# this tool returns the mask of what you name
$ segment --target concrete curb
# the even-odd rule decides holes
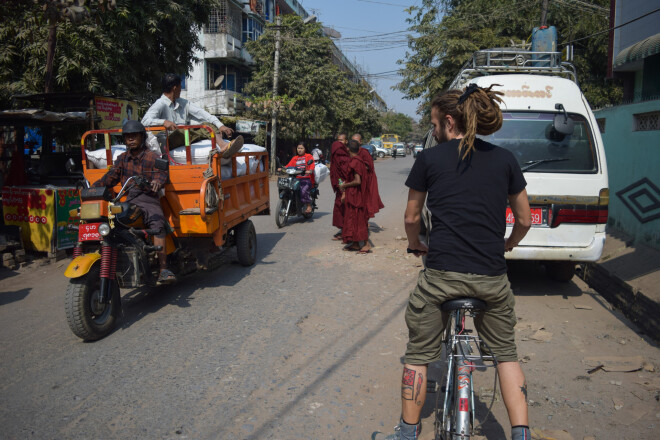
[[[640,291],[635,289],[616,275],[597,263],[587,263],[582,265],[583,270],[578,272],[579,276],[589,285],[634,323],[656,342],[660,342],[660,305],[655,301]]]

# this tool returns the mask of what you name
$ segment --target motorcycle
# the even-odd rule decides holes
[[[306,219],[311,218],[317,208],[316,201],[319,194],[318,185],[313,185],[310,192],[312,209],[310,213],[305,213],[303,204],[300,199],[300,180],[297,176],[302,175],[305,171],[290,167],[281,172],[285,175],[278,177],[278,181],[279,201],[277,207],[275,220],[278,227],[281,228],[287,224],[288,220],[291,215],[303,216]]]
[[[72,332],[84,340],[96,340],[105,336],[113,330],[121,310],[120,297],[120,288],[148,286],[156,286],[159,272],[157,253],[163,248],[152,244],[151,237],[161,231],[144,229],[143,210],[137,205],[119,200],[133,187],[149,188],[149,181],[143,176],[131,176],[125,183],[117,196],[113,198],[110,189],[103,187],[82,188],[80,192],[81,206],[79,212],[70,214],[80,216],[81,224],[70,227],[79,231],[79,242],[74,249],[74,260],[64,273],[71,279],[66,293],[65,304],[67,320]],[[195,256],[184,249],[168,234],[168,267],[179,277],[198,270]],[[101,264],[95,264],[99,259]]]
[[[112,165],[111,136],[122,134],[120,129],[86,131],[81,140],[84,180],[79,184],[81,207],[69,211],[69,216],[79,221],[69,229],[78,230],[78,241],[74,249],[74,257],[63,274],[70,279],[65,298],[66,317],[72,332],[82,339],[89,341],[101,339],[112,332],[121,316],[120,289],[150,287],[170,282],[158,282],[160,267],[157,255],[164,250],[154,244],[153,237],[162,232],[146,229],[144,211],[130,200],[134,189],[150,190],[150,181],[144,176],[130,176],[122,185],[111,188],[89,186],[89,182],[98,181],[106,172],[106,165],[99,167],[87,159],[98,134],[105,142],[106,163]],[[221,162],[216,154],[209,154],[208,163],[195,165],[188,150],[184,165],[169,168],[170,161],[160,158],[155,160],[154,168],[169,173],[159,201],[166,219],[164,251],[167,259],[167,268],[175,274],[175,282],[196,271],[211,271],[223,265],[227,260],[226,250],[236,247],[236,258],[242,266],[251,266],[257,261],[257,233],[250,217],[254,215],[270,215],[268,161],[266,152],[236,153],[232,158],[232,174],[221,179]],[[262,161],[262,169],[238,175],[237,160],[250,157]],[[182,126],[185,131],[196,128],[211,128],[203,126]],[[162,131],[165,127],[153,127],[151,131]],[[211,151],[216,151],[213,141]]]

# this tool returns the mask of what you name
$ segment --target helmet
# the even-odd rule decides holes
[[[142,133],[146,140],[146,130],[144,126],[141,122],[133,120],[129,120],[124,123],[122,130],[122,135],[126,134],[135,133]]]

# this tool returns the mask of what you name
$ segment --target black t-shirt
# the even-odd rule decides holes
[[[425,150],[419,153],[406,182],[408,188],[427,193],[427,206],[431,213],[432,227],[426,265],[432,269],[496,276],[506,272],[506,263],[504,257],[504,237],[506,229],[506,210],[508,195],[517,194],[525,188],[526,182],[519,166],[512,152],[479,139],[475,139],[475,149],[469,157],[462,161],[457,150],[461,139],[455,139]]]

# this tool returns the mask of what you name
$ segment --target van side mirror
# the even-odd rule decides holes
[[[554,117],[553,124],[553,129],[557,132],[563,135],[571,135],[574,130],[574,121],[568,117],[567,113],[562,103],[555,104],[555,109],[564,112],[558,114]]]

